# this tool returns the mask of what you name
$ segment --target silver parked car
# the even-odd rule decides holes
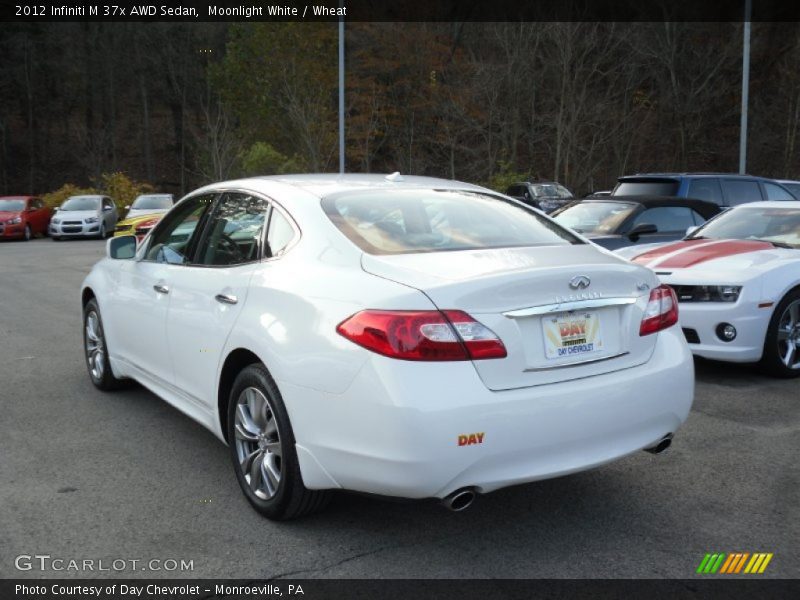
[[[96,237],[102,239],[113,233],[118,219],[118,211],[116,205],[109,197],[100,195],[82,195],[69,197],[57,210],[56,214],[51,220],[49,228],[49,234],[52,239],[57,241],[67,237]]]

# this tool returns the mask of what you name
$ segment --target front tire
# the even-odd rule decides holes
[[[99,308],[95,299],[91,299],[84,308],[83,329],[83,334],[85,357],[88,371],[93,384],[100,390],[107,391],[118,389],[124,382],[116,377],[112,373],[108,358],[108,350]]]
[[[320,510],[328,503],[330,493],[326,491],[308,490],[303,484],[290,421],[279,391],[268,371],[263,365],[253,364],[242,370],[235,380],[229,397],[227,419],[227,432],[232,461],[237,479],[248,501],[259,512],[271,520],[288,520],[304,516]]]
[[[26,224],[24,229],[23,238],[24,241],[30,241],[30,240],[33,236],[31,228],[29,224]]]
[[[764,372],[775,377],[786,378],[794,378],[800,376],[800,290],[794,290],[785,296],[777,306],[770,321],[767,331],[763,355],[760,366]]]
[[[99,239],[103,240],[107,237],[106,233],[105,222],[103,221],[100,226],[99,233]]]

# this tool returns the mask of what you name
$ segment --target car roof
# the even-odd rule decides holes
[[[276,184],[288,186],[302,190],[318,198],[342,192],[376,189],[441,189],[478,191],[495,195],[500,193],[476,185],[458,181],[430,177],[393,174],[303,174],[263,176],[215,183],[202,188],[197,193],[218,189],[239,187],[265,191]]]
[[[738,205],[728,210],[738,210],[744,208],[791,208],[800,210],[800,201],[796,200],[778,200],[774,201],[756,201]]]
[[[781,179],[777,179],[776,182],[782,184],[800,184],[800,180]]]
[[[648,172],[622,176],[618,178],[618,181],[634,178],[651,177],[676,178],[693,178],[716,177],[739,178],[756,179],[760,180],[769,179],[764,177],[746,174],[735,173],[715,172],[666,172],[662,173],[658,172]]]
[[[33,196],[21,195],[19,196],[0,196],[0,200],[28,200],[36,198],[36,196]]]
[[[640,195],[642,196],[604,196],[596,198],[587,198],[581,199],[581,202],[603,203],[635,203],[640,204],[648,208],[664,206],[686,206],[694,209],[702,213],[706,211],[716,213],[720,211],[720,206],[712,202],[697,199],[669,196]]]

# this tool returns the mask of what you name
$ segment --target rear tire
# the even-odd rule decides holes
[[[308,515],[323,508],[329,502],[330,492],[326,490],[308,490],[303,483],[295,447],[295,441],[290,421],[277,386],[265,367],[260,364],[252,364],[241,371],[235,380],[228,401],[227,432],[231,456],[236,477],[243,492],[253,508],[266,517],[273,520],[289,520]]]
[[[84,351],[87,368],[92,382],[98,389],[105,391],[117,389],[123,385],[125,381],[115,377],[111,369],[108,358],[108,348],[105,338],[102,321],[97,301],[93,298],[85,305],[83,313],[83,331]]]
[[[800,290],[793,290],[786,295],[777,306],[770,320],[767,331],[762,359],[759,365],[762,371],[771,376],[782,378],[794,378],[800,376]]]

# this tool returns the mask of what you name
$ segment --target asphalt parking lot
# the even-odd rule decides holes
[[[694,410],[669,451],[657,457],[643,452],[593,471],[503,490],[480,498],[464,513],[449,513],[434,502],[397,503],[341,493],[326,511],[295,523],[273,523],[256,515],[238,489],[226,449],[213,435],[139,386],[108,395],[91,386],[82,356],[79,287],[84,276],[104,251],[104,242],[39,240],[0,244],[0,577],[109,576],[98,572],[17,571],[14,565],[17,555],[47,554],[64,559],[192,560],[192,572],[121,572],[118,576],[399,578],[692,577],[705,552],[772,552],[774,557],[763,577],[800,578],[800,466],[800,398],[797,381],[766,379],[750,368],[698,361]]]

